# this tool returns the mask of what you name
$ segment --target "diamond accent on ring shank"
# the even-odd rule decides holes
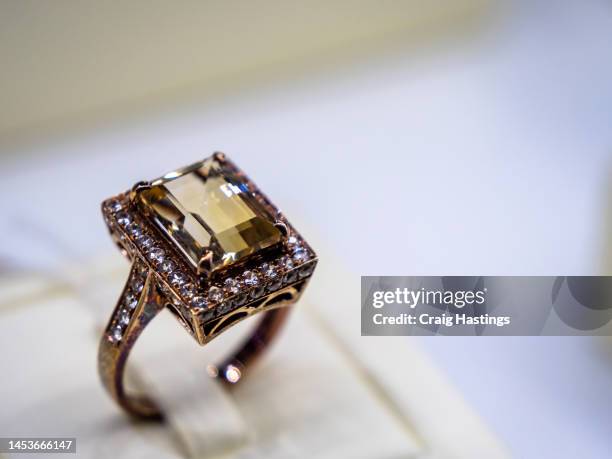
[[[213,252],[212,272],[242,261],[251,255],[281,243],[282,233],[274,224],[274,218],[252,195],[244,182],[218,160],[213,157],[178,171],[172,172],[152,182],[151,188],[139,191],[137,197],[139,205],[155,224],[180,250],[188,262],[196,268],[203,255],[209,250]]]

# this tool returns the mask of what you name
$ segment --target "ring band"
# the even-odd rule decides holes
[[[263,312],[258,325],[238,350],[220,364],[208,366],[209,375],[231,385],[240,381],[249,367],[269,345],[283,325],[293,304],[299,299],[316,266],[317,260],[315,253],[283,215],[241,170],[220,152],[209,158],[149,182],[139,182],[129,191],[102,202],[102,212],[113,239],[133,264],[126,284],[102,336],[99,349],[98,368],[103,385],[114,400],[130,414],[139,417],[156,418],[162,415],[154,401],[147,397],[127,394],[123,384],[124,370],[130,351],[147,324],[164,308],[168,308],[198,344],[204,345],[235,324],[252,315]]]

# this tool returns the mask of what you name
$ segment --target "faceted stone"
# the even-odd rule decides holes
[[[219,288],[214,286],[209,289],[209,293],[208,296],[209,300],[215,303],[216,303],[220,302],[223,298],[223,291]]]
[[[144,235],[136,240],[137,244],[144,249],[145,249],[149,248],[153,246],[155,242],[153,238],[147,235]]]
[[[119,342],[122,338],[123,330],[121,326],[115,326],[111,331],[110,336],[109,336],[111,341],[115,343]]]
[[[180,291],[181,295],[185,298],[189,298],[193,296],[195,292],[195,290],[194,286],[190,283],[186,283],[180,287]]]
[[[187,282],[187,278],[183,273],[179,271],[176,271],[171,274],[170,278],[170,282],[175,286],[180,286]]]
[[[123,208],[123,206],[121,202],[117,200],[111,200],[107,205],[107,207],[110,211],[115,213],[121,211]]]
[[[130,309],[135,309],[138,303],[138,299],[132,293],[128,293],[125,298],[124,304]]]
[[[214,271],[241,261],[251,255],[280,243],[282,234],[274,225],[274,219],[249,191],[246,183],[215,158],[210,158],[178,171],[172,172],[152,182],[152,187],[138,192],[138,202],[143,210],[177,247],[193,267],[197,268],[199,261],[207,251],[212,251],[213,255],[212,271]]]
[[[273,265],[268,263],[264,263],[260,268],[260,272],[262,272],[266,279],[266,291],[271,292],[277,290],[281,287],[282,283],[282,279],[277,268]]]
[[[249,270],[248,270],[243,273],[244,283],[247,287],[257,286],[259,283],[259,279],[257,275],[253,272]]]
[[[148,254],[149,259],[155,263],[157,264],[161,263],[164,259],[165,258],[165,254],[163,250],[159,248],[153,248]]]
[[[294,267],[294,263],[292,259],[287,256],[283,256],[280,261],[280,265],[287,271],[293,269]]]
[[[208,302],[205,297],[199,296],[194,296],[191,301],[191,305],[194,307],[203,309],[207,308],[208,304]]]
[[[167,259],[163,261],[161,265],[161,270],[164,272],[169,273],[173,271],[176,267],[174,263],[174,262],[169,259]]]
[[[240,284],[235,279],[231,278],[227,278],[224,282],[224,287],[225,289],[229,294],[234,295],[240,292]]]
[[[271,280],[272,280],[278,277],[278,272],[274,265],[268,263],[264,263],[260,268],[260,273],[261,271],[266,278],[266,279]]]
[[[126,227],[132,223],[132,217],[128,214],[124,212],[122,212],[117,214],[117,221],[121,226]]]
[[[310,258],[310,256],[307,250],[302,247],[297,247],[294,251],[293,256],[293,260],[298,264],[304,263],[306,261]]]
[[[139,293],[143,290],[144,284],[144,279],[140,278],[136,278],[131,282],[130,286],[131,290],[137,293]]]
[[[119,323],[124,326],[129,324],[130,318],[129,312],[125,309],[121,311],[119,317]]]
[[[128,233],[134,238],[137,239],[143,236],[143,231],[141,227],[136,223],[131,223],[127,228]]]

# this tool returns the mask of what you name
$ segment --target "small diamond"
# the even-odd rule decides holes
[[[155,242],[154,239],[147,235],[143,235],[142,237],[138,238],[137,243],[141,248],[146,249],[147,249],[153,246]]]
[[[133,293],[130,293],[126,294],[124,303],[128,308],[132,310],[136,308],[138,301],[136,297],[135,297]]]
[[[175,263],[169,259],[167,259],[163,261],[161,265],[161,270],[164,272],[169,273],[173,271],[176,267]]]
[[[305,249],[301,247],[297,247],[294,252],[293,255],[293,260],[299,264],[304,262],[308,260],[310,257],[308,253]]]
[[[249,287],[255,286],[259,284],[259,280],[258,275],[253,272],[248,270],[243,273],[244,281],[245,285]]]
[[[231,301],[228,301],[221,304],[217,307],[217,310],[220,315],[224,314],[228,312],[232,309],[233,305]]]
[[[220,288],[213,286],[209,289],[209,293],[208,296],[209,300],[215,303],[216,303],[220,302],[223,298],[223,292]]]
[[[142,229],[138,224],[134,223],[133,223],[128,227],[128,231],[131,236],[136,239],[140,238],[143,234],[143,230]]]
[[[144,284],[144,280],[141,278],[137,278],[132,281],[132,282],[130,286],[131,290],[132,290],[137,293],[139,293],[143,290]]]
[[[280,265],[286,270],[290,270],[294,268],[294,264],[292,259],[287,256],[283,256],[280,261]]]
[[[125,309],[124,309],[120,312],[119,319],[119,324],[124,326],[129,324],[130,318],[129,312]]]
[[[191,305],[196,308],[206,309],[208,305],[208,301],[202,296],[194,296],[191,301]]]
[[[187,277],[183,273],[179,271],[176,271],[171,274],[170,278],[170,282],[175,286],[179,287],[185,283],[187,282]]]
[[[115,213],[118,212],[123,209],[123,206],[121,202],[117,200],[113,200],[108,203],[107,208],[111,211]]]
[[[224,287],[225,289],[229,294],[234,295],[240,292],[240,285],[235,279],[231,278],[227,278],[224,282]]]
[[[294,283],[297,279],[297,270],[294,270],[295,264],[293,259],[289,257],[285,256],[281,259],[280,264],[285,268],[285,273],[282,280],[284,284]]]
[[[277,278],[278,276],[278,271],[274,265],[267,263],[263,263],[265,264],[261,265],[260,270],[266,278],[271,280]]]
[[[112,342],[116,343],[120,341],[121,341],[123,331],[121,326],[115,326],[111,331],[109,338]]]
[[[165,252],[160,248],[153,248],[148,254],[148,258],[156,264],[162,263],[165,258]]]
[[[280,288],[282,284],[282,280],[279,274],[279,270],[273,265],[265,263],[260,267],[261,272],[265,275],[267,282],[266,288],[268,292],[274,291]]]
[[[117,214],[117,218],[116,216],[117,221],[121,226],[126,227],[131,223],[132,223],[132,219],[130,215],[124,212]]]
[[[298,238],[295,236],[293,235],[288,237],[286,242],[288,246],[292,247],[297,245],[299,242]]]
[[[189,283],[185,283],[187,284],[183,284],[180,288],[180,292],[183,297],[188,298],[192,297],[194,295],[195,291],[193,284]]]

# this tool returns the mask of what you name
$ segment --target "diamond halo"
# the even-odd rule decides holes
[[[275,251],[267,252],[260,256],[255,256],[236,267],[232,266],[204,282],[185,259],[184,254],[173,245],[130,198],[130,191],[105,201],[102,206],[103,214],[111,232],[130,258],[137,260],[144,268],[153,272],[157,280],[174,299],[179,310],[188,317],[182,317],[186,322],[193,324],[195,319],[206,322],[268,294],[297,282],[311,275],[316,265],[316,255],[285,218],[258,189],[253,183],[228,161],[227,167],[245,183],[241,190],[247,190],[251,199],[280,221],[287,230],[284,240]],[[109,329],[109,340],[116,343],[121,342],[121,334],[127,325],[125,314],[117,317],[116,324]],[[121,313],[133,310],[136,306],[134,300],[142,289],[143,280],[136,282],[136,290],[127,292]]]

